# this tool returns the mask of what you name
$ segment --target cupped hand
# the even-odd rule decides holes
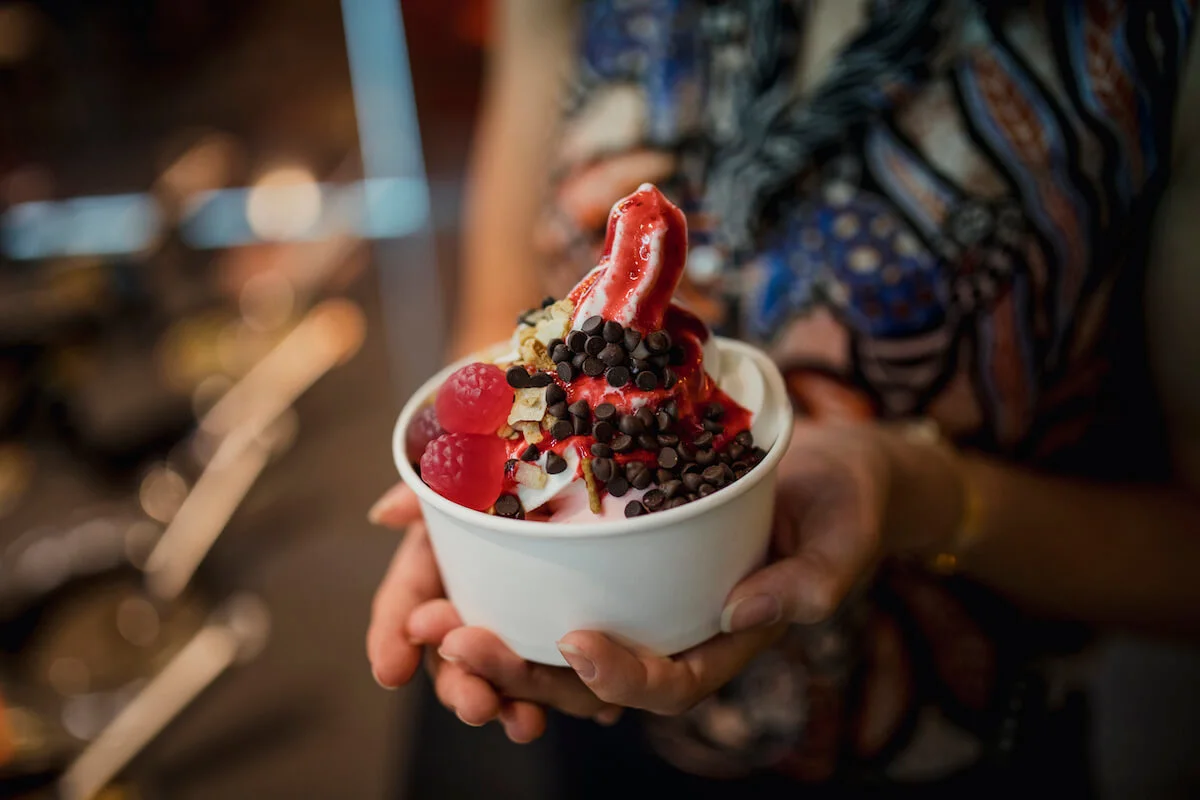
[[[614,707],[637,708],[660,714],[681,714],[733,678],[748,662],[776,641],[790,623],[814,623],[829,617],[852,586],[869,572],[879,552],[880,527],[888,482],[887,463],[866,426],[822,426],[800,423],[779,469],[773,562],[733,589],[721,619],[722,634],[686,652],[667,659],[620,643],[599,632],[577,631],[564,636],[558,645],[572,670],[525,663],[487,630],[457,626],[457,615],[446,601],[429,602],[414,611],[409,629],[418,641],[438,642],[440,657],[492,685],[500,695],[553,706],[572,714],[610,718]]]
[[[596,699],[586,689],[570,695],[544,690],[536,677],[542,673],[512,654],[489,633],[466,628],[446,596],[415,493],[400,483],[378,500],[368,516],[373,523],[408,530],[375,596],[366,644],[368,658],[376,681],[384,688],[396,688],[411,681],[424,659],[440,701],[468,725],[479,726],[498,719],[511,740],[521,743],[533,741],[542,735],[546,722],[544,704],[581,716],[595,717],[600,723],[614,722],[620,710]],[[507,682],[499,678],[493,684],[475,674],[463,663],[439,654],[439,646],[452,631],[458,640],[471,630],[489,637],[508,658],[504,663],[515,675]],[[569,670],[552,670],[567,675]]]

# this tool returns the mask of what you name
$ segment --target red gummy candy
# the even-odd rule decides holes
[[[495,434],[507,421],[514,399],[514,390],[507,384],[505,373],[494,364],[474,363],[461,368],[451,375],[439,390],[435,403],[436,415],[442,427],[447,431],[454,433]]]
[[[430,442],[420,460],[421,478],[432,488],[444,497],[460,505],[480,511],[488,509],[501,493],[506,452],[503,440],[493,435],[447,433]]]
[[[426,406],[415,414],[406,431],[406,454],[410,463],[418,462],[430,442],[447,432],[440,425],[434,406]]]

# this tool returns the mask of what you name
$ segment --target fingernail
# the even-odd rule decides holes
[[[454,664],[461,663],[462,659],[455,655],[447,653],[444,649],[439,649],[438,654],[441,659],[449,663]]]
[[[595,664],[584,655],[580,649],[568,643],[560,642],[556,644],[560,652],[580,678],[586,682],[594,679],[596,672]]]
[[[393,691],[398,687],[394,686],[391,686],[383,682],[375,672],[376,671],[372,670],[372,676],[378,686],[388,691]]]
[[[461,713],[455,711],[456,717],[463,723],[471,727],[476,727],[474,728],[483,727],[484,723],[474,723],[467,720],[463,717]]]
[[[767,626],[778,622],[782,615],[781,605],[777,598],[769,595],[758,595],[740,599],[726,606],[721,615],[720,627],[723,633],[734,633]]]
[[[619,720],[622,714],[623,709],[619,708],[609,708],[597,713],[593,718],[597,723],[606,727],[615,725]]]
[[[374,525],[379,525],[383,523],[384,516],[394,504],[396,497],[400,495],[407,487],[403,484],[398,484],[380,497],[370,509],[367,516],[369,522]]]

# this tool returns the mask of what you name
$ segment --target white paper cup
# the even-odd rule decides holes
[[[421,481],[406,458],[404,433],[412,417],[456,368],[477,359],[469,358],[446,368],[423,385],[404,406],[393,436],[394,457],[402,477],[419,498],[447,593],[466,625],[489,628],[522,658],[541,663],[566,666],[555,642],[573,630],[597,630],[662,655],[674,654],[707,640],[719,632],[719,621],[726,597],[737,582],[763,561],[770,538],[777,467],[791,436],[793,414],[780,372],[765,354],[739,341],[716,339],[723,363],[748,364],[762,376],[763,405],[753,424],[756,443],[768,450],[765,460],[727,488],[678,508],[635,518],[564,524],[509,519],[474,511],[443,498]]]

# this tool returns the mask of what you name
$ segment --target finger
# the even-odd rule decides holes
[[[440,646],[444,638],[451,631],[464,625],[457,611],[449,600],[441,598],[424,603],[416,608],[408,618],[407,631],[410,641],[427,645]]]
[[[776,512],[776,525],[783,530],[796,532],[798,552],[750,575],[731,591],[721,617],[721,631],[734,633],[772,625],[781,620],[802,624],[815,624],[831,616],[874,558],[875,548],[868,532],[874,529],[872,520],[857,516],[854,503],[843,497],[826,497],[802,504],[795,503],[793,498],[780,496]]]
[[[486,629],[471,627],[462,627],[451,631],[445,638],[439,651],[442,657],[460,664],[492,684],[506,697],[530,701],[554,707],[570,715],[580,717],[592,717],[609,708],[579,678],[573,671],[529,662],[516,655],[497,637]]]
[[[415,493],[405,484],[401,482],[389,489],[371,508],[368,513],[368,519],[372,524],[395,528],[402,528],[420,518],[421,513],[419,503]]]
[[[958,700],[970,708],[981,710],[987,707],[995,686],[996,676],[996,658],[995,645],[971,617],[958,599],[932,580],[897,571],[890,582],[927,640],[935,668],[942,680]]]
[[[748,662],[781,636],[783,625],[737,634],[719,636],[672,659],[633,651],[602,634],[593,632],[572,632],[559,641],[560,650],[584,683],[603,701],[616,705],[644,709],[658,714],[673,715],[683,713],[737,675]]]
[[[457,664],[442,661],[437,669],[434,684],[437,697],[448,709],[455,713],[462,722],[474,727],[482,726],[496,718],[501,709],[501,697],[485,680],[469,673]]]
[[[499,719],[508,738],[516,744],[525,744],[534,741],[544,734],[546,727],[546,714],[537,704],[525,701],[505,701],[501,707],[499,715]]]
[[[858,723],[855,735],[856,749],[862,757],[871,757],[880,752],[897,731],[910,704],[913,690],[910,662],[905,651],[901,632],[895,620],[880,616],[872,620],[867,636],[865,680],[858,715]]]
[[[410,526],[373,601],[372,618],[367,637],[367,652],[375,678],[384,687],[393,688],[410,681],[420,662],[420,647],[408,640],[406,627],[409,615],[418,605],[443,595],[440,578],[423,522],[416,522]]]

